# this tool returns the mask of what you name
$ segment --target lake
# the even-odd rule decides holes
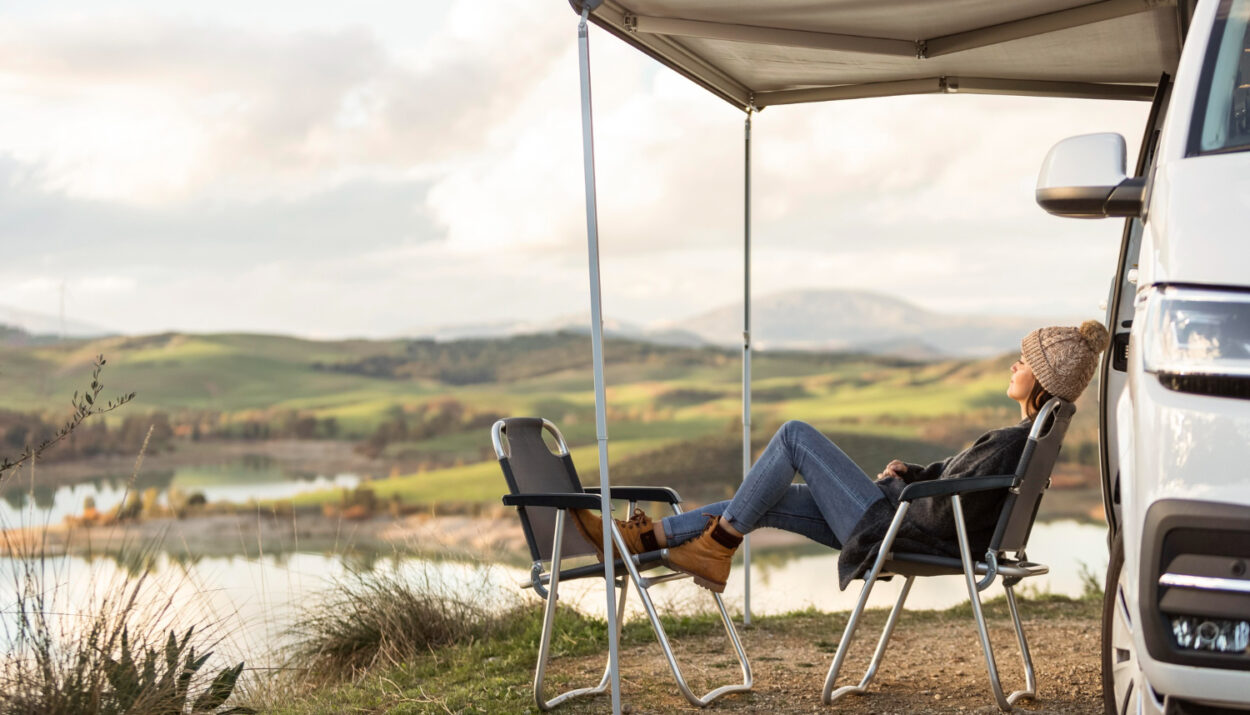
[[[528,566],[515,560],[498,563],[363,553],[342,554],[299,551],[255,556],[180,558],[157,552],[140,564],[105,556],[48,558],[41,566],[59,626],[71,629],[88,604],[118,590],[128,579],[147,568],[155,609],[177,603],[157,619],[212,625],[223,640],[217,647],[224,663],[245,659],[251,667],[270,662],[269,654],[287,642],[285,634],[302,604],[316,601],[336,579],[372,569],[394,570],[411,579],[427,578],[447,588],[481,594],[501,606],[519,601],[539,605],[539,597],[516,586],[529,580]],[[285,499],[305,491],[355,487],[362,481],[355,473],[319,474],[294,470],[268,457],[246,457],[227,462],[140,473],[131,490],[155,489],[162,503],[172,492],[204,494],[207,500],[246,503],[253,500]],[[753,550],[751,570],[751,613],[762,616],[809,608],[830,611],[851,609],[859,589],[837,590],[836,553],[814,544]],[[1051,566],[1051,573],[1024,583],[1024,589],[1079,597],[1085,588],[1082,573],[1103,574],[1107,559],[1104,525],[1060,519],[1037,524],[1029,554]],[[121,503],[127,495],[128,476],[103,476],[80,484],[58,488],[23,489],[15,481],[0,496],[0,525],[57,524],[68,515],[81,513],[84,500],[90,496],[102,513]],[[945,609],[967,598],[962,576],[918,580],[907,605],[913,609]],[[601,586],[591,579],[562,584],[560,601],[587,614],[602,616],[606,603]],[[685,610],[712,607],[706,592],[685,580],[652,588],[657,603],[675,605]],[[22,585],[21,574],[32,562],[0,557],[0,609],[10,615]],[[737,566],[724,596],[731,612],[743,609],[743,568]],[[878,584],[869,604],[888,608],[896,596],[902,580]],[[13,637],[13,619],[4,618],[0,648]],[[630,598],[628,610],[633,618],[643,614],[637,595]],[[1002,592],[996,587],[987,596]]]
[[[110,558],[63,557],[46,559],[47,588],[55,588],[55,609],[68,627],[84,604],[124,582],[128,573],[147,567],[160,604],[177,603],[184,624],[212,622],[224,639],[217,649],[228,662],[246,659],[252,667],[269,661],[266,654],[285,643],[285,630],[298,615],[300,604],[316,599],[334,580],[345,577],[353,570],[392,569],[415,579],[428,578],[453,590],[472,591],[505,605],[519,599],[537,606],[541,599],[516,585],[528,582],[528,568],[519,565],[393,556],[350,555],[294,552],[254,558],[236,557],[177,559],[159,553],[147,564],[120,563]],[[858,583],[844,593],[837,590],[835,552],[819,548],[797,547],[755,551],[752,560],[752,613],[760,616],[814,607],[823,611],[850,610],[858,592]],[[1051,565],[1051,573],[1025,582],[1019,588],[1079,597],[1084,589],[1083,572],[1092,572],[1101,580],[1107,562],[1105,526],[1065,520],[1037,524],[1031,541],[1031,558]],[[943,609],[960,603],[968,596],[961,576],[918,579],[907,604],[910,609]],[[606,605],[602,588],[592,579],[561,584],[561,602],[586,613],[602,616]],[[651,591],[658,604],[675,604],[683,608],[711,608],[707,593],[687,580],[655,586]],[[12,613],[24,563],[16,558],[0,558],[0,609]],[[731,611],[741,611],[743,598],[743,569],[737,566],[724,596]],[[903,583],[897,579],[877,585],[869,604],[888,608]],[[629,613],[636,617],[643,612],[635,595],[630,600]],[[997,585],[982,595],[989,598],[1002,592]]]

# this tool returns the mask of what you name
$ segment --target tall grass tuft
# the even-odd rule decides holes
[[[155,559],[154,547],[124,546],[117,560],[139,565],[134,571],[123,570],[103,583],[71,581],[67,557],[51,550],[48,540],[49,523],[32,524],[23,516],[18,524],[0,524],[0,574],[12,581],[11,600],[0,600],[0,715],[181,715],[185,713],[251,713],[250,708],[224,708],[244,667],[242,663],[211,675],[203,670],[220,635],[190,627],[180,639],[167,626],[194,615],[178,611],[187,607],[184,596],[164,589],[152,580],[150,568]],[[0,457],[0,484],[22,478],[25,469],[32,493],[37,483],[36,463],[43,452],[71,434],[85,419],[119,407],[132,399],[134,393],[106,402],[100,399],[103,358],[96,359],[89,390],[73,397],[74,415],[53,438],[27,448],[15,459]],[[127,489],[132,488],[149,441],[145,438]]]
[[[356,677],[373,666],[396,666],[418,655],[449,645],[471,643],[491,636],[509,622],[517,606],[510,592],[489,589],[485,577],[461,588],[450,585],[429,566],[414,573],[396,570],[354,571],[334,583],[319,602],[306,608],[296,619],[290,634],[294,643],[291,665],[330,677]]]
[[[1082,599],[1086,600],[1101,601],[1104,595],[1104,590],[1103,583],[1104,573],[1097,572],[1087,564],[1082,561],[1079,564],[1079,575],[1082,585]]]
[[[207,629],[188,628],[181,639],[164,627],[187,616],[176,611],[176,595],[162,591],[145,568],[134,574],[123,571],[103,583],[71,584],[61,569],[63,561],[44,552],[24,551],[25,545],[7,541],[3,545],[12,556],[15,600],[3,608],[3,637],[0,641],[0,715],[178,715],[184,713],[249,713],[249,708],[222,708],[233,692],[243,664],[224,668],[214,676],[203,670],[212,653],[210,649],[220,638]],[[139,561],[151,561],[151,552],[138,553]]]

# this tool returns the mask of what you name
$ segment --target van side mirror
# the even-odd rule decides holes
[[[1036,201],[1046,211],[1057,216],[1079,218],[1136,217],[1142,214],[1145,178],[1126,178],[1126,141],[1119,133],[1100,133],[1072,137],[1062,140],[1051,149],[1042,165],[1036,189]]]

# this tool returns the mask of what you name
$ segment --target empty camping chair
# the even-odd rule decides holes
[[[529,586],[547,601],[533,686],[535,705],[544,712],[575,696],[608,692],[610,671],[606,668],[597,686],[571,690],[546,701],[543,692],[543,683],[553,630],[559,583],[584,578],[606,578],[602,563],[563,569],[565,558],[596,553],[595,548],[580,535],[568,519],[567,510],[574,508],[600,511],[599,488],[583,489],[563,437],[551,421],[537,418],[510,418],[497,421],[492,427],[492,441],[509,489],[503,504],[517,507],[533,562]],[[641,572],[661,566],[667,554],[663,549],[615,560],[616,583],[611,586],[620,589],[617,608],[618,636],[630,580],[635,584],[648,617],[681,693],[695,706],[703,707],[726,693],[749,691],[753,681],[747,657],[719,594],[712,594],[729,640],[740,663],[743,682],[720,687],[697,697],[686,684],[648,590],[657,583],[688,577],[682,573],[665,570],[654,576],[644,577]],[[611,498],[627,501],[629,514],[640,501],[668,503],[674,513],[681,513],[680,498],[673,489],[654,487],[611,487]],[[628,553],[619,531],[609,518],[617,557]],[[544,439],[543,430],[550,432],[559,450],[554,454]]]
[[[1072,404],[1055,397],[1046,403],[1036,417],[1015,474],[917,482],[907,486],[901,493],[899,506],[885,536],[843,634],[824,685],[823,700],[827,705],[849,693],[863,694],[876,673],[915,577],[964,574],[994,697],[1001,710],[1010,711],[1017,700],[1036,695],[1036,681],[1013,590],[1021,579],[1048,573],[1048,566],[1028,561],[1024,551],[1064,435],[1075,409]],[[948,498],[952,500],[960,558],[890,551],[911,502],[927,498]],[[872,659],[860,683],[833,689],[869,594],[879,577],[896,574],[906,579],[884,627]],[[1000,577],[1002,582],[1025,669],[1026,688],[1004,696],[978,594]],[[983,561],[972,560],[960,497],[968,493],[1008,487],[997,526]]]

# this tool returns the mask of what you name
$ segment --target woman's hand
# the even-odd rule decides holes
[[[878,476],[878,480],[890,477],[900,477],[908,471],[907,465],[902,460],[894,459],[888,463],[882,472]]]

